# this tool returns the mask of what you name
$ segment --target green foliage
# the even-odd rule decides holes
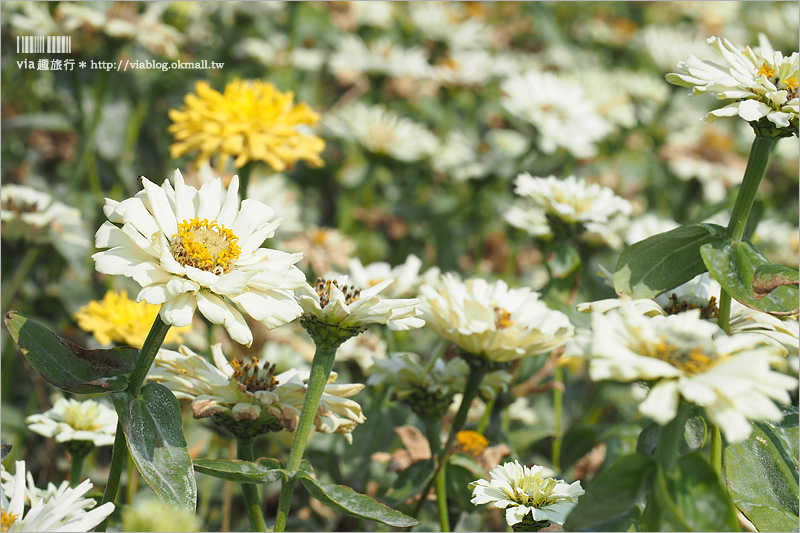
[[[753,294],[755,298],[759,300],[777,288],[782,286],[791,285],[798,285],[800,282],[800,273],[794,269],[780,265],[767,264],[758,266],[754,274],[753,287]]]
[[[627,248],[621,253],[614,272],[614,285],[617,293],[635,298],[651,298],[686,282],[705,271],[706,267],[700,255],[700,247],[720,239],[726,230],[720,226],[712,224],[693,224],[677,228],[640,241]]]
[[[138,359],[140,351],[132,347],[118,347],[110,349],[87,350],[65,339],[54,334],[45,327],[11,310],[5,317],[4,321],[13,339],[18,345],[27,361],[48,383],[65,391],[85,394],[124,390],[128,384],[126,376],[132,372]]]
[[[700,250],[703,261],[710,273],[730,296],[746,306],[775,315],[789,315],[798,313],[798,290],[797,285],[778,284],[758,298],[754,294],[754,281],[763,281],[777,274],[768,260],[753,244],[747,241],[735,242],[728,240],[717,240],[703,245]],[[766,276],[755,279],[756,269],[768,265]],[[785,277],[785,272],[781,271]]]
[[[158,383],[148,383],[143,387],[139,396],[135,397],[127,392],[116,392],[111,395],[123,429],[130,454],[142,476],[161,500],[170,505],[194,513],[197,499],[197,487],[183,430],[180,406],[177,400],[170,390]]]
[[[238,460],[206,459],[196,460],[192,463],[195,471],[218,478],[239,483],[262,484],[272,483],[281,479],[284,475],[278,460],[269,458],[260,458],[254,462]]]
[[[798,514],[798,440],[798,409],[787,405],[782,422],[776,424],[759,422],[753,424],[753,431],[746,440],[726,447],[724,451],[724,460],[728,491],[739,510],[761,531],[787,531],[796,529],[800,518]]]

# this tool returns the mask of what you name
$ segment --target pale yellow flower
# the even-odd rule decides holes
[[[251,161],[264,161],[277,171],[282,171],[303,159],[311,166],[322,167],[323,162],[319,155],[325,147],[325,141],[310,133],[310,127],[316,126],[321,117],[305,103],[294,103],[294,94],[290,92],[281,93],[274,85],[257,80],[249,81],[234,79],[221,93],[211,88],[207,82],[200,81],[195,84],[195,93],[186,94],[185,107],[179,110],[170,110],[169,115],[173,122],[169,129],[176,141],[170,148],[171,157],[178,158],[195,151],[201,151],[196,162],[202,164],[209,161],[212,156],[224,158],[235,157],[234,164],[238,169]]]
[[[118,291],[110,290],[105,295],[101,301],[92,300],[87,305],[82,307],[74,314],[74,318],[82,330],[92,333],[97,342],[103,345],[114,343],[121,343],[138,347],[142,346],[159,311],[160,306],[150,304],[145,301],[138,302],[128,298],[127,291]],[[191,329],[191,325],[170,328],[164,342],[168,344],[184,342],[182,333],[188,333]]]

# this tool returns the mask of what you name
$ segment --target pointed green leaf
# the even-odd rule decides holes
[[[310,464],[297,473],[297,476],[311,496],[327,506],[338,512],[359,518],[368,518],[395,527],[409,527],[419,524],[419,521],[396,510],[392,509],[368,496],[358,493],[349,487],[320,482],[310,470]]]
[[[785,266],[771,264],[757,266],[754,276],[753,285],[753,295],[758,301],[778,287],[786,285],[796,285],[800,284],[800,273],[796,270]]]
[[[10,452],[12,448],[12,445],[3,443],[0,447],[1,452],[0,453],[0,461],[4,460],[5,458]]]
[[[652,488],[654,497],[654,501],[658,508],[657,510],[662,520],[662,524],[660,528],[654,531],[664,530],[669,531],[692,531],[678,507],[670,492],[666,477],[660,464],[657,464]],[[651,512],[649,507],[652,503],[648,503],[648,507],[647,511]],[[663,524],[664,520],[668,524]],[[668,525],[672,527],[664,527]]]
[[[689,453],[680,457],[677,464],[678,476],[668,477],[667,482],[672,500],[685,523],[690,528],[682,530],[689,531],[740,531],[734,505],[720,481],[719,476],[707,460],[698,453]]]
[[[546,260],[552,276],[556,278],[562,278],[566,277],[580,266],[581,260],[578,250],[574,243],[570,241],[561,240],[553,243],[552,249],[547,255]]]
[[[780,424],[764,423],[753,423],[753,432],[746,440],[726,446],[723,456],[729,494],[741,512],[761,531],[788,531],[797,529],[800,518],[798,511],[798,440],[798,412],[795,406],[785,406],[784,419]]]
[[[391,491],[387,494],[385,499],[390,506],[394,506],[399,505],[418,495],[428,484],[433,477],[435,470],[433,463],[433,459],[428,459],[416,462],[411,465],[399,475]]]
[[[719,240],[701,246],[701,254],[704,262],[710,273],[730,296],[748,307],[779,316],[789,315],[798,313],[798,290],[796,285],[788,285],[778,286],[759,299],[754,296],[754,281],[756,268],[766,265],[772,265],[760,251],[750,241],[734,242],[730,240]]]
[[[119,347],[111,349],[87,350],[53,333],[43,326],[18,314],[14,311],[9,311],[5,317],[4,321],[13,339],[17,343],[25,358],[45,381],[56,387],[69,392],[85,394],[124,390],[127,386],[126,375],[133,372],[141,350],[133,347]]]
[[[614,274],[615,291],[620,295],[626,295],[636,298],[653,298],[662,293],[688,281],[707,270],[699,251],[702,246],[719,239],[724,235],[725,229],[720,226],[711,224],[695,224],[679,227],[638,242],[623,250],[617,263]]]
[[[158,497],[168,505],[195,513],[197,494],[196,484],[191,460],[183,432],[181,412],[178,401],[169,389],[159,383],[150,382],[143,387],[139,396],[133,397],[129,392],[120,392],[111,394],[132,457],[139,471]]]
[[[281,479],[285,475],[285,471],[281,469],[280,462],[275,459],[267,458],[261,458],[253,462],[238,460],[197,460],[193,462],[194,469],[198,472],[215,477],[239,483],[258,484],[271,483]]]
[[[655,467],[655,462],[652,458],[638,454],[631,454],[620,458],[603,471],[585,488],[586,493],[578,499],[577,504],[570,513],[563,527],[567,531],[596,529],[603,530],[602,526],[610,522],[615,522],[632,511],[648,492]]]
[[[472,490],[469,486],[469,484],[479,479],[485,478],[486,474],[483,469],[475,460],[468,456],[463,454],[454,454],[449,457],[446,467],[445,478],[448,500],[457,507],[466,512],[471,512],[475,510],[475,506],[470,503],[472,496]]]

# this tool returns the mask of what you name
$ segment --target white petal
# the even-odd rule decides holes
[[[175,219],[175,215],[170,205],[164,190],[153,183],[146,178],[141,178],[153,211],[152,214],[161,229],[167,236],[171,237],[178,232],[177,223]]]
[[[238,195],[239,179],[237,174],[231,180],[228,187],[225,200],[217,217],[216,220],[227,228],[231,227],[235,221],[239,204]]]
[[[673,379],[662,379],[651,389],[647,397],[639,406],[639,411],[644,415],[652,419],[661,425],[664,425],[676,417],[679,398],[678,389],[678,381]]]
[[[185,293],[167,300],[162,306],[160,310],[160,316],[165,323],[177,327],[186,326],[191,324],[193,315],[197,304],[197,299],[194,294],[189,293]]]
[[[198,194],[199,198],[199,206],[197,216],[199,219],[216,220],[220,209],[222,198],[221,190],[222,192],[221,180],[217,177],[206,182],[201,188]]]
[[[739,103],[738,113],[741,117],[750,122],[759,120],[768,114],[770,110],[769,106],[763,103],[753,99],[749,99]]]
[[[221,324],[225,327],[232,339],[239,343],[249,347],[252,343],[253,339],[252,334],[243,317],[240,312],[222,298],[208,291],[202,291],[197,294],[197,304],[198,308],[205,317],[213,323]]]
[[[187,187],[180,171],[177,168],[174,173],[176,204],[176,222],[181,222],[193,219],[195,216],[195,210],[194,201],[197,191],[192,187]]]

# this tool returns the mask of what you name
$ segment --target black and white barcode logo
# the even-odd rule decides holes
[[[71,53],[71,36],[17,36],[17,53]]]

